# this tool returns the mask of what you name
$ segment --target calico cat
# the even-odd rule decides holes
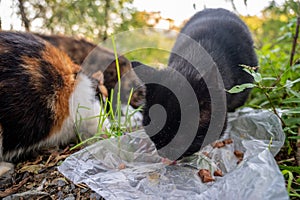
[[[155,77],[161,84],[150,83],[146,84],[146,101],[143,116],[143,125],[158,149],[162,149],[168,146],[175,137],[181,125],[184,125],[186,131],[196,126],[196,135],[188,146],[184,147],[184,143],[188,136],[183,135],[177,138],[176,145],[171,149],[165,149],[165,156],[171,159],[178,159],[192,154],[200,150],[212,120],[216,119],[220,114],[225,119],[211,125],[219,128],[220,132],[215,134],[221,135],[224,131],[226,127],[226,111],[232,111],[244,104],[251,90],[247,90],[238,94],[231,94],[227,93],[223,100],[218,99],[220,105],[213,104],[211,82],[216,81],[215,84],[219,84],[218,80],[213,76],[207,77],[206,69],[209,70],[209,63],[205,58],[204,52],[198,52],[198,44],[208,53],[214,62],[222,78],[225,89],[229,89],[236,85],[253,82],[253,77],[243,70],[242,64],[252,67],[256,67],[258,63],[254,49],[251,35],[246,25],[234,14],[224,9],[206,9],[194,15],[186,24],[182,29],[176,41],[169,59],[168,68],[160,71],[153,70],[146,67],[137,75],[143,80],[150,76]],[[192,94],[186,92],[179,77],[183,76],[191,86],[197,99],[198,105],[191,108],[191,105],[181,105],[175,93],[164,85],[172,86],[175,90],[180,92],[187,97]],[[163,126],[159,128],[157,124],[161,123],[162,119],[158,119],[161,114],[150,113],[150,108],[158,105],[163,106],[167,117]],[[190,115],[182,119],[182,113],[195,109],[199,106],[200,114],[197,116]],[[192,40],[197,44],[194,48],[188,41]],[[194,67],[190,61],[200,64]],[[179,157],[176,153],[176,151],[183,151]],[[203,74],[197,72],[197,67],[202,70]],[[222,103],[225,108],[225,112],[222,111]],[[213,113],[212,107],[217,108]],[[174,70],[180,73],[174,73]],[[220,93],[225,92],[223,89]],[[182,124],[184,120],[186,123]]]
[[[76,64],[81,65],[87,75],[91,76],[99,71],[103,71],[105,83],[104,84],[107,89],[109,94],[111,93],[111,90],[115,88],[118,81],[117,74],[115,57],[114,52],[110,51],[110,50],[92,43],[84,39],[77,39],[73,37],[62,36],[58,35],[49,35],[35,34],[38,36],[49,42],[55,46],[69,55],[69,56]],[[129,97],[129,93],[131,89],[136,87],[140,85],[139,81],[131,66],[131,62],[123,56],[119,56],[118,59],[120,69],[120,73],[121,77],[125,75],[121,82],[122,86],[121,97],[126,103]],[[133,108],[137,108],[144,104],[144,100],[145,88],[141,87],[134,91],[131,99],[130,104]]]
[[[15,161],[20,157],[42,146],[65,144],[75,137],[74,128],[76,120],[79,116],[86,118],[100,115],[100,104],[90,79],[86,75],[81,72],[81,67],[73,63],[67,55],[44,40],[30,33],[10,32],[1,31],[0,34],[0,161]],[[98,118],[94,118],[89,120],[82,120],[80,128],[84,133],[91,134],[96,133],[98,124]],[[79,109],[78,106],[83,106],[90,109]]]

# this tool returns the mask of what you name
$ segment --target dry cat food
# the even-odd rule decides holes
[[[238,164],[243,160],[244,154],[244,153],[238,150],[236,150],[235,149],[234,154],[238,159],[237,165]]]
[[[218,141],[220,142],[216,142],[213,144],[213,148],[220,148],[225,146],[225,143],[222,141]]]
[[[214,176],[218,176],[222,177],[223,175],[221,170],[219,169],[215,171],[214,172]]]
[[[213,142],[213,146],[212,144],[213,148],[221,148],[225,146],[226,145],[233,143],[233,140],[229,138],[230,139],[226,139],[222,141],[218,141],[214,143]]]
[[[228,144],[234,143],[232,142],[234,141],[230,138],[229,138],[227,139],[226,139],[222,142],[225,142],[223,143],[227,145]]]
[[[123,163],[121,163],[118,167],[119,170],[125,169],[126,167],[127,166]]]
[[[211,172],[209,170],[205,169],[200,169],[198,172],[198,174],[204,184],[205,183],[215,181],[215,179],[211,176]]]

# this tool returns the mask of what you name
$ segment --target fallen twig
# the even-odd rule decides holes
[[[30,178],[31,177],[28,177],[26,178],[21,181],[16,185],[13,185],[12,187],[5,189],[7,190],[1,191],[0,192],[0,198],[6,197],[7,196],[16,192],[26,183],[27,183]]]

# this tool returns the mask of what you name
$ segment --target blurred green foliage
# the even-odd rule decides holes
[[[125,40],[123,45],[130,50],[125,55],[128,59],[132,60],[136,60],[148,65],[158,68],[166,67],[168,63],[168,59],[172,48],[176,39],[176,35],[168,36],[168,33],[160,32],[155,31],[155,29],[151,30],[144,30],[146,31],[132,32],[134,41]],[[138,47],[144,47],[142,48],[136,48]],[[145,48],[149,46],[151,48]]]
[[[13,5],[18,8],[17,15],[19,16],[27,30],[30,31],[32,25],[35,25],[41,33],[62,34],[79,36],[83,36],[97,42],[107,38],[112,33],[118,31],[122,31],[144,26],[145,23],[136,12],[136,9],[132,6],[133,0],[13,0]]]
[[[252,91],[246,106],[258,108],[270,109],[280,116],[286,136],[286,140],[285,145],[277,158],[280,167],[287,182],[287,189],[291,199],[298,199],[300,196],[300,150],[298,145],[300,138],[300,52],[300,38],[296,38],[297,26],[300,22],[300,1],[287,0],[281,5],[277,5],[275,1],[271,1],[270,6],[265,9],[260,17],[256,16],[250,17],[242,17],[255,35],[255,40],[260,66],[259,72],[263,78]],[[278,112],[274,109],[281,109]],[[291,56],[293,51],[294,56]],[[291,48],[295,46],[294,50]]]

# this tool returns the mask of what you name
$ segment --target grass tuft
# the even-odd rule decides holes
[[[77,109],[77,113],[75,121],[75,132],[77,136],[79,142],[74,146],[70,149],[72,150],[82,146],[82,145],[86,145],[97,141],[106,138],[114,137],[118,137],[122,135],[127,132],[131,132],[134,130],[138,129],[137,125],[133,127],[131,119],[136,112],[141,111],[141,107],[132,112],[129,111],[130,102],[132,97],[133,91],[133,87],[130,92],[129,98],[126,105],[126,111],[127,112],[123,113],[125,118],[122,122],[122,114],[121,91],[121,78],[120,69],[117,51],[115,43],[114,36],[112,36],[112,40],[113,48],[115,56],[117,76],[118,80],[117,97],[116,102],[116,106],[115,110],[113,106],[114,100],[114,92],[113,88],[110,95],[107,99],[102,99],[101,95],[99,95],[99,99],[101,107],[100,112],[98,116],[94,116],[87,119],[82,118],[82,117],[79,113],[79,109],[89,109],[89,108],[78,105]],[[83,121],[95,118],[98,118],[98,125],[97,132],[91,137],[84,140],[82,138],[83,133],[81,133],[80,128]],[[110,127],[105,127],[104,121],[110,120]]]

